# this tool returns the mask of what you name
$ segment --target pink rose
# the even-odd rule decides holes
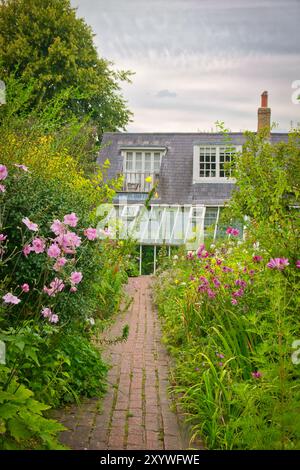
[[[52,314],[52,312],[50,308],[43,308],[41,312],[42,316],[45,318],[50,318]]]
[[[56,258],[60,255],[61,251],[61,250],[57,244],[56,243],[52,243],[54,244],[51,244],[47,251],[47,255],[52,258]]]
[[[43,253],[45,249],[45,241],[40,238],[35,238],[32,242],[32,247],[31,251],[33,251],[38,254],[41,253]]]
[[[93,228],[86,228],[88,229],[84,230],[84,235],[90,240],[95,240],[97,237],[97,230]]]
[[[26,257],[28,256],[33,249],[32,248],[30,245],[25,245],[23,249],[23,253],[25,256]]]
[[[83,277],[82,273],[80,272],[72,272],[70,278],[70,280],[72,284],[76,284],[80,283]]]
[[[50,296],[54,296],[59,292],[61,292],[64,288],[65,286],[62,280],[57,278],[56,278],[50,283],[50,287],[44,286],[43,291],[49,295]]]
[[[7,167],[6,166],[1,164],[0,167],[0,180],[5,180],[8,175]]]
[[[65,230],[65,227],[63,223],[57,219],[55,219],[50,227],[51,231],[57,235],[57,236],[63,234]]]
[[[29,230],[34,231],[38,231],[38,225],[32,222],[28,219],[28,217],[24,218],[23,217],[22,221],[27,227]]]
[[[78,220],[78,219],[75,213],[73,211],[73,213],[65,215],[64,218],[64,223],[72,227],[76,227]]]
[[[57,258],[56,262],[53,267],[53,268],[55,271],[59,271],[67,262],[67,259],[64,257],[60,257],[62,258]]]
[[[49,320],[51,323],[57,323],[59,320],[59,318],[57,314],[52,314]]]
[[[16,305],[22,301],[17,297],[10,293],[7,293],[2,297],[5,303],[10,304],[8,303]]]

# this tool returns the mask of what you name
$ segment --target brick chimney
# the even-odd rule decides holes
[[[270,133],[271,117],[271,110],[268,106],[268,93],[269,92],[265,91],[261,94],[261,107],[258,108],[258,125],[257,130],[258,132],[263,129],[267,129],[268,130],[268,134]]]

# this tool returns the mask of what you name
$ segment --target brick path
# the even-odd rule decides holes
[[[168,380],[168,356],[161,342],[161,331],[156,311],[152,304],[151,297],[151,278],[147,276],[141,276],[135,279],[130,279],[128,286],[128,292],[134,299],[129,309],[124,315],[120,315],[106,337],[114,338],[121,334],[122,328],[125,324],[129,324],[129,336],[126,342],[108,346],[104,355],[112,366],[108,375],[109,388],[103,400],[96,399],[88,400],[78,407],[73,406],[55,416],[70,430],[62,433],[61,441],[73,449],[94,449],[98,450],[111,449],[140,449],[144,450],[159,449],[175,450],[187,448],[186,438],[181,436],[177,415],[169,408],[175,408],[167,394]]]

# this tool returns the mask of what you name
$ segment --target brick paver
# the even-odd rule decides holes
[[[111,365],[108,377],[108,390],[103,400],[95,399],[89,400],[78,406],[72,406],[63,412],[59,412],[56,416],[69,430],[62,433],[61,440],[72,449],[94,449],[98,450],[121,449],[131,449],[153,450],[161,449],[172,450],[187,448],[187,444],[181,434],[178,417],[174,410],[174,405],[167,394],[169,358],[166,351],[161,342],[161,332],[157,314],[151,299],[151,276],[139,276],[141,277],[129,280],[128,291],[133,298],[131,305],[127,312],[119,317],[106,337],[113,338],[120,335],[122,328],[125,324],[129,324],[129,336],[126,342],[109,345],[105,350],[104,355]]]

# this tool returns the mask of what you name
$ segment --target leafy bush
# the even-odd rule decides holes
[[[63,449],[64,447],[59,444],[56,438],[58,432],[62,431],[66,428],[54,420],[44,418],[42,413],[50,407],[33,399],[33,392],[20,383],[14,378],[11,377],[11,369],[0,365],[0,448],[8,450],[11,449],[30,449],[34,448],[43,449]]]
[[[227,240],[216,245],[201,246],[198,251],[178,258],[161,273],[155,287],[157,304],[164,323],[165,340],[176,359],[176,365],[172,372],[175,389],[197,435],[201,437],[210,449],[300,449],[300,429],[298,417],[300,402],[300,373],[297,346],[300,335],[298,316],[300,295],[299,216],[299,131],[295,129],[288,141],[272,146],[263,135],[249,134],[243,152],[236,158],[234,174],[237,180],[237,187],[227,209],[227,219],[247,217],[244,243],[236,238],[239,231],[232,227],[227,228]]]
[[[176,366],[173,370],[173,378],[182,404],[193,422],[195,433],[204,439],[209,448],[220,449],[259,449],[300,448],[300,430],[297,419],[300,394],[299,380],[300,372],[290,359],[293,341],[300,336],[299,323],[295,314],[299,300],[298,275],[296,264],[286,267],[282,264],[279,269],[267,267],[268,256],[265,251],[254,251],[251,245],[229,242],[207,252],[203,247],[197,254],[189,254],[187,259],[178,259],[176,267],[162,273],[155,287],[157,304],[164,323],[165,339],[176,359]]]

